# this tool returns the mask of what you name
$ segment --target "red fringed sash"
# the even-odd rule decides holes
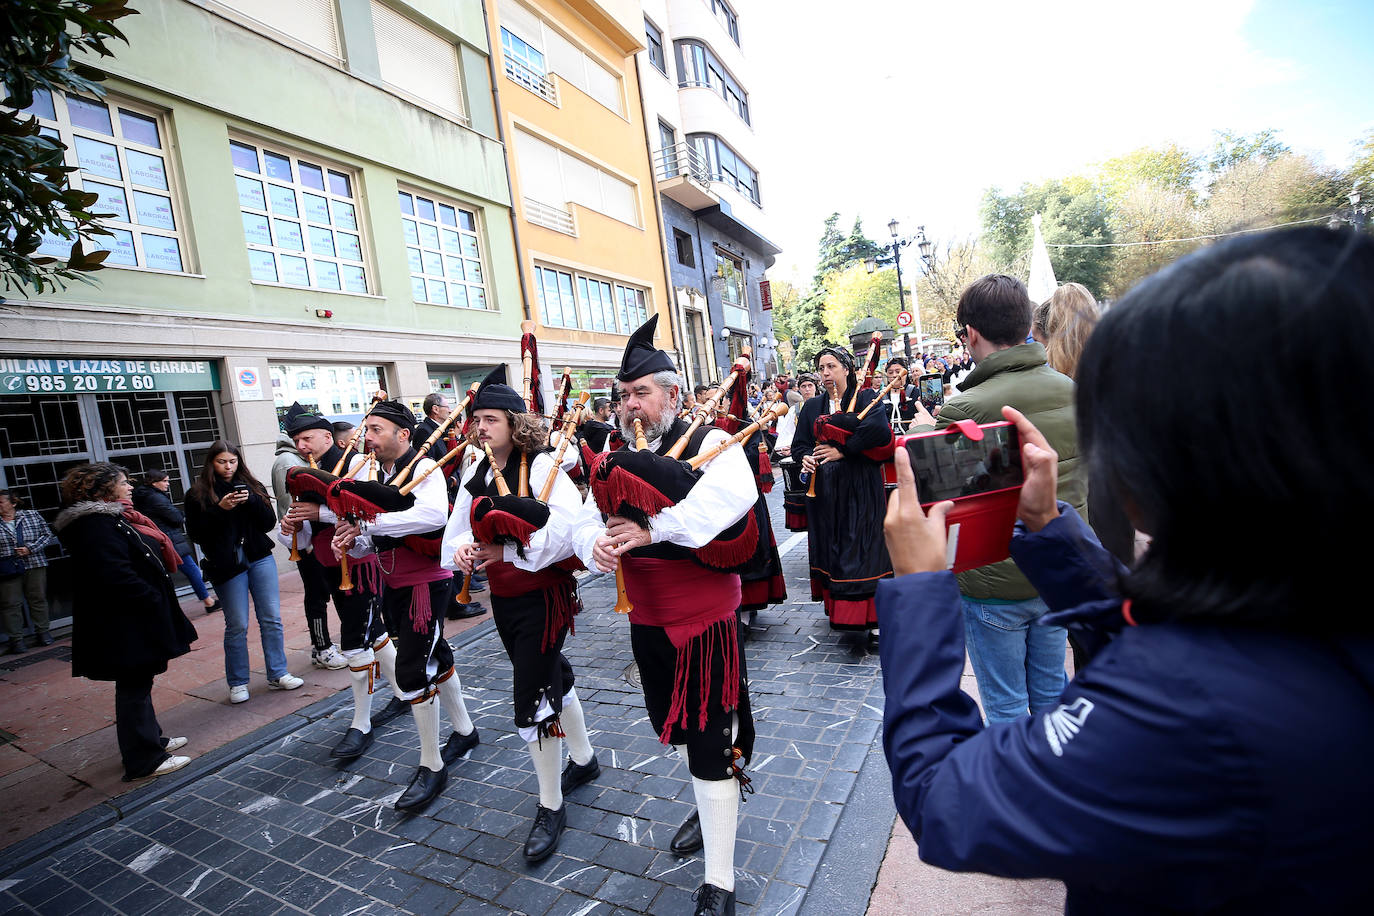
[[[694,666],[699,674],[698,720],[696,730],[706,728],[713,661],[718,644],[724,657],[725,669],[722,673],[722,706],[729,711],[739,706],[740,666],[736,610],[740,606],[741,590],[739,575],[710,571],[686,561],[625,556],[620,559],[625,565],[625,589],[634,607],[629,616],[633,624],[661,627],[677,651],[674,674],[674,684],[668,715],[659,739],[669,745],[673,727],[689,728],[687,686]]]
[[[433,612],[431,605],[428,584],[450,578],[452,574],[430,559],[404,547],[384,551],[378,555],[378,563],[382,579],[389,588],[412,587],[409,615],[414,633],[427,633]]]
[[[574,618],[580,609],[576,594],[576,580],[569,570],[556,565],[533,573],[518,568],[506,561],[489,564],[485,569],[492,596],[514,598],[539,589],[544,595],[546,611],[545,629],[541,642],[541,652],[546,652],[556,644],[558,635],[564,628],[575,634]]]

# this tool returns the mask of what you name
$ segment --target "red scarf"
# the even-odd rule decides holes
[[[122,519],[142,535],[153,538],[159,543],[163,563],[168,573],[174,573],[181,565],[181,559],[170,539],[150,518],[133,508],[132,503],[127,500],[119,500],[124,507]]]

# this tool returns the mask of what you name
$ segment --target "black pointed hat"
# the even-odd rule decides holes
[[[472,402],[472,410],[489,409],[503,409],[518,413],[527,412],[527,406],[520,394],[507,384],[506,367],[502,364],[493,369],[481,383]]]
[[[621,367],[617,375],[619,381],[626,382],[661,371],[677,371],[676,367],[667,353],[653,347],[653,339],[657,324],[658,314],[654,313],[648,320],[631,334],[623,355]]]
[[[332,433],[332,424],[330,420],[314,411],[307,409],[297,401],[288,408],[283,419],[283,426],[288,436],[294,436],[312,429],[321,429]]]

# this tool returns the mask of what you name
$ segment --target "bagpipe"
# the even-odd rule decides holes
[[[881,350],[881,334],[874,331],[863,377],[856,380],[848,401],[839,412],[820,416],[815,420],[814,433],[816,443],[842,446],[857,431],[862,421],[885,396],[906,378],[905,370],[895,379],[889,382],[861,411],[855,412],[860,392],[872,384]],[[895,449],[895,437],[890,434],[885,443],[863,450],[862,454],[879,464],[890,459]],[[813,472],[810,476],[807,497],[814,498],[817,474]]]
[[[522,452],[516,493],[512,493],[502,471],[497,468],[490,446],[483,446],[493,472],[498,495],[494,497],[484,495],[473,500],[471,512],[471,529],[475,542],[514,545],[521,557],[534,533],[546,525],[550,515],[549,502],[564,455],[572,440],[572,433],[590,397],[590,392],[583,392],[572,411],[564,420],[561,441],[553,458],[553,465],[541,488],[537,498],[530,496],[528,457]]]

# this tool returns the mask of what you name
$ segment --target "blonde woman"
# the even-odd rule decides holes
[[[1075,376],[1080,355],[1100,317],[1100,313],[1096,300],[1086,287],[1078,283],[1067,283],[1058,287],[1051,297],[1035,311],[1035,338],[1045,345],[1050,367],[1071,378]]]

